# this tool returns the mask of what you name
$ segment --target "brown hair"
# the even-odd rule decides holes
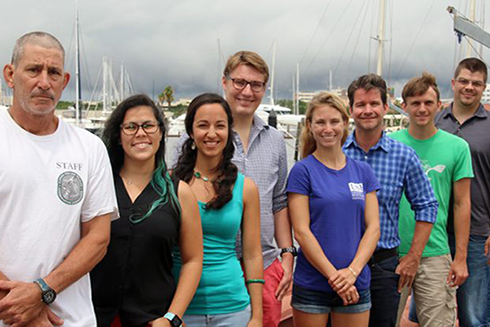
[[[466,58],[459,63],[455,71],[454,75],[454,79],[456,79],[459,75],[462,69],[467,69],[471,72],[474,73],[476,72],[480,72],[484,74],[484,81],[482,82],[486,83],[487,79],[487,67],[485,63],[481,60],[477,58]]]
[[[386,82],[379,76],[375,74],[367,74],[361,76],[350,84],[348,88],[348,95],[350,106],[353,107],[354,103],[354,95],[357,90],[362,89],[366,91],[374,90],[379,90],[381,98],[383,105],[387,105],[387,89]]]
[[[301,146],[300,144],[302,159],[313,153],[317,148],[315,139],[314,139],[310,129],[312,122],[313,113],[316,108],[324,106],[329,106],[337,110],[341,115],[345,125],[341,141],[342,146],[344,144],[348,135],[348,131],[349,115],[346,107],[340,98],[336,94],[324,91],[315,95],[313,99],[309,102],[305,117],[306,125],[301,134]]]
[[[421,77],[417,77],[410,79],[404,87],[402,91],[402,100],[406,103],[408,97],[419,96],[427,92],[431,88],[436,92],[437,96],[437,101],[441,100],[440,99],[440,92],[437,85],[435,76],[424,71]]]
[[[264,75],[264,83],[268,83],[269,73],[268,67],[266,63],[257,53],[249,51],[239,51],[230,57],[227,62],[223,74],[226,77],[230,77],[230,73],[236,68],[240,65],[246,65],[250,66],[254,68]]]

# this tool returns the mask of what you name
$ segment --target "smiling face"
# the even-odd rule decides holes
[[[141,126],[134,135],[127,135],[121,129],[120,134],[121,145],[124,151],[124,161],[133,161],[146,162],[150,160],[155,161],[155,155],[159,148],[162,137],[162,131],[158,127],[156,132],[152,134],[148,134]],[[127,110],[122,125],[131,124],[139,125],[148,124],[158,124],[158,122],[151,107],[147,106],[138,106]]]
[[[265,82],[265,76],[256,69],[249,65],[241,64],[231,71],[228,77],[223,77],[222,82],[222,86],[225,93],[225,97],[231,108],[234,117],[241,116],[249,117],[253,115],[260,104],[265,93],[265,86],[261,92],[253,92],[250,84],[246,85],[242,90],[237,89],[233,84],[232,79],[240,79],[249,82]]]
[[[352,116],[354,120],[356,128],[365,132],[370,132],[381,131],[383,127],[383,118],[388,110],[388,104],[383,105],[380,91],[377,89],[372,89],[368,91],[361,89],[357,89],[354,94],[352,108]]]
[[[407,97],[405,102],[402,104],[404,109],[408,114],[410,119],[410,124],[420,128],[423,128],[434,124],[434,117],[441,105],[441,103],[438,99],[436,91],[432,87],[428,87],[430,88],[424,93],[420,95]]]
[[[342,138],[344,134],[347,123],[343,120],[340,112],[336,109],[328,105],[323,105],[325,106],[316,107],[313,111],[311,123],[307,123],[307,127],[311,132],[316,143],[317,148],[324,148],[341,147]]]
[[[61,96],[63,90],[66,86],[69,80],[69,74],[63,71],[63,54],[59,49],[51,48],[46,48],[41,46],[29,44],[25,44],[23,53],[20,59],[16,65],[6,65],[4,69],[4,76],[9,87],[13,89],[14,97],[14,101],[13,110],[20,110],[24,115],[35,116],[44,116],[49,114],[53,114],[55,108]]]
[[[452,88],[454,92],[454,99],[455,103],[461,107],[466,108],[471,108],[478,105],[480,102],[484,91],[486,87],[485,80],[485,76],[483,72],[475,71],[477,72],[472,72],[468,69],[462,68],[458,76],[452,80]]]
[[[205,104],[197,109],[192,126],[192,132],[191,137],[193,138],[197,148],[198,156],[219,160],[227,143],[229,135],[228,117],[223,107],[218,103],[213,103],[211,104]]]

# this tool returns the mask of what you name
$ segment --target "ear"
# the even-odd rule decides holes
[[[227,80],[225,76],[223,74],[222,79],[222,88],[225,92],[227,87],[226,85],[226,82]]]
[[[14,81],[13,83],[14,77],[14,66],[10,64],[8,64],[4,66],[3,73],[4,78],[9,88],[13,89],[14,85]]]
[[[406,111],[407,104],[405,102],[401,102],[403,103],[401,104],[402,106],[402,108],[406,113],[407,109]],[[439,102],[440,104],[440,101]]]
[[[63,90],[64,90],[68,83],[70,79],[70,74],[67,72],[65,72],[64,75]]]
[[[454,93],[454,89],[455,83],[456,83],[454,78],[452,78],[451,83],[451,87]]]

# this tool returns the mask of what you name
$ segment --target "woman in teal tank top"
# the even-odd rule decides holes
[[[262,326],[262,287],[263,281],[262,256],[260,242],[260,216],[258,191],[253,181],[238,172],[237,168],[231,161],[234,150],[232,131],[233,120],[229,104],[218,94],[205,93],[195,98],[189,106],[185,120],[186,132],[190,137],[185,142],[174,171],[175,175],[189,184],[198,199],[203,231],[204,255],[201,281],[193,299],[184,316],[184,321],[188,327],[206,326],[215,327],[231,326],[236,327]],[[236,253],[236,236],[241,229],[242,234],[243,258],[246,280]],[[178,276],[180,269],[180,256],[175,252],[175,265],[174,274]]]

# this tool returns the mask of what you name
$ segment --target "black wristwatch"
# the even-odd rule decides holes
[[[178,316],[173,313],[169,312],[168,312],[163,316],[168,320],[169,320],[172,327],[181,327],[182,325],[182,321]]]
[[[54,302],[54,299],[55,301],[57,295],[55,291],[50,287],[49,288],[48,284],[41,278],[38,279],[33,282],[41,289],[41,298],[44,303],[48,305]]]
[[[291,253],[295,258],[297,255],[297,250],[295,246],[290,246],[292,247],[282,248],[281,251],[281,256],[285,253]]]

